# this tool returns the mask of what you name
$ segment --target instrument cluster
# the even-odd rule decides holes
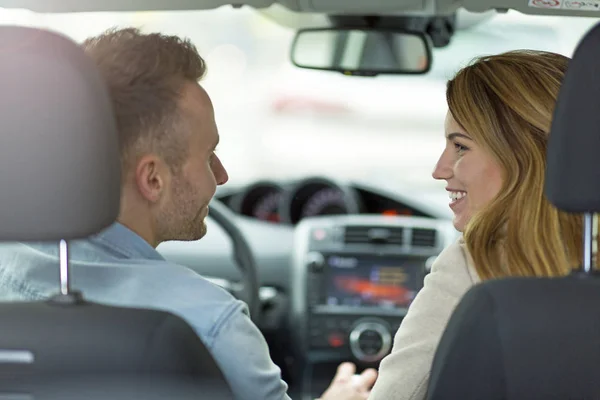
[[[227,203],[234,212],[252,218],[271,223],[295,225],[303,219],[316,216],[362,214],[397,215],[406,215],[430,217],[420,211],[392,199],[373,192],[351,186],[341,184],[325,178],[314,177],[287,184],[283,184],[272,181],[261,181],[250,185],[229,197]]]

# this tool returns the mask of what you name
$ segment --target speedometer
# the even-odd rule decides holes
[[[280,200],[282,196],[281,192],[270,192],[262,197],[255,203],[253,208],[251,212],[252,216],[258,219],[263,221],[276,222],[280,222],[279,207]]]
[[[346,202],[345,195],[342,191],[337,188],[331,188],[330,187],[321,189],[312,195],[305,204],[302,210],[301,216],[303,218],[322,215],[330,215],[345,214],[349,213],[348,207]]]
[[[248,187],[235,198],[232,203],[233,209],[240,214],[266,222],[270,222],[279,223],[281,219],[279,212],[280,201],[282,197],[283,188],[274,182],[262,181]]]
[[[296,224],[305,218],[317,216],[347,214],[359,214],[361,209],[358,196],[354,190],[350,187],[338,184],[330,180],[322,178],[309,178],[299,182],[290,190],[285,191],[281,203],[282,205],[280,211],[283,223]]]

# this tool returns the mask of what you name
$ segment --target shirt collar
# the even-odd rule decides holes
[[[101,232],[90,237],[90,240],[119,253],[123,256],[132,259],[144,259],[165,261],[161,254],[139,235],[120,223],[116,222]]]

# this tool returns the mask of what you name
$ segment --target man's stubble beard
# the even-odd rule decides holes
[[[205,236],[207,231],[206,220],[206,206],[198,206],[194,192],[195,192],[189,183],[184,178],[178,178],[173,180],[173,192],[171,197],[172,202],[164,207],[157,217],[157,225],[158,235],[162,241],[178,240],[183,241],[193,241],[198,240]]]

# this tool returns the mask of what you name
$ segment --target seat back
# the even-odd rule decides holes
[[[233,398],[230,389],[214,359],[192,328],[179,317],[163,311],[113,307],[87,302],[82,294],[70,289],[68,262],[68,241],[96,233],[112,224],[118,216],[120,195],[120,163],[116,125],[107,88],[94,64],[76,43],[60,35],[39,29],[0,26],[0,154],[0,205],[5,209],[0,215],[0,241],[55,241],[60,248],[61,261],[57,268],[57,291],[61,293],[46,302],[0,304],[0,398],[26,394],[37,399],[96,399]]]
[[[600,24],[592,29],[580,43],[570,64],[558,97],[549,138],[545,193],[550,202],[563,211],[585,214],[583,266],[564,278],[511,278],[485,282],[468,291],[455,310],[440,341],[433,363],[428,390],[428,399],[489,399],[600,399],[600,382],[597,372],[600,368],[600,280],[594,265],[597,219],[595,215],[600,209],[600,166],[597,161],[597,154],[600,149],[600,113],[597,106],[600,95]]]

